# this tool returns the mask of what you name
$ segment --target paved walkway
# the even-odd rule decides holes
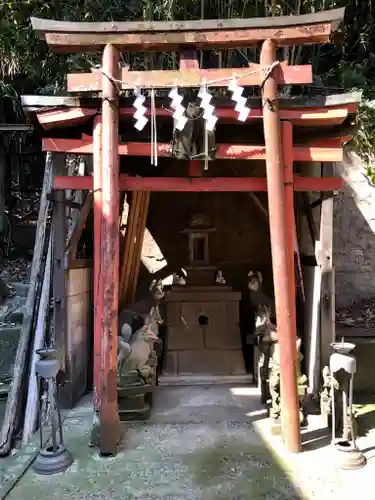
[[[304,437],[306,453],[290,456],[285,452],[278,438],[269,439],[265,411],[260,407],[255,388],[209,387],[159,388],[152,417],[147,424],[137,423],[126,427],[124,442],[116,458],[100,458],[97,451],[88,447],[92,414],[90,400],[86,398],[79,407],[70,413],[65,421],[65,441],[75,459],[74,464],[64,473],[49,477],[37,476],[30,467],[6,497],[10,500],[57,500],[63,498],[74,500],[273,500],[326,500],[373,499],[375,460],[370,459],[375,453],[375,435],[371,431],[359,444],[367,449],[368,465],[360,471],[340,471],[335,467],[326,432],[318,427],[316,418],[314,427]],[[8,475],[8,481],[1,481],[1,485],[14,483],[16,464],[25,463],[25,451],[0,462],[0,471]],[[29,461],[35,448],[29,445]],[[4,463],[9,460],[14,462],[6,468]]]

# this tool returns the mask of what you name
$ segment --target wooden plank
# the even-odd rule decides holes
[[[342,123],[351,111],[351,105],[346,105],[310,108],[306,107],[300,108],[284,108],[280,109],[280,115],[282,120],[292,121],[295,124],[302,125],[324,124],[329,125]],[[216,107],[215,111],[218,118],[226,121],[238,121],[238,114],[233,107]],[[319,141],[310,142],[310,144],[319,147],[337,147],[350,138],[346,135],[342,138],[319,139]],[[247,120],[259,119],[263,119],[263,110],[257,107],[251,107]],[[168,102],[165,107],[157,107],[155,111],[157,117],[167,117],[172,119],[172,112],[168,107]],[[120,107],[120,116],[132,117],[134,114],[134,108],[126,107]],[[151,108],[146,104],[147,109],[144,115],[151,116]],[[251,99],[248,104],[251,106]]]
[[[294,180],[293,171],[293,130],[291,122],[282,122],[281,128],[284,175],[284,200],[286,223],[289,270],[289,277],[290,293],[292,301],[292,312],[293,336],[297,338],[296,309],[296,290],[295,267],[295,255],[296,235],[295,226],[296,228],[294,209],[294,193],[293,184]],[[296,349],[295,351],[295,361],[297,364]]]
[[[120,286],[120,301],[121,307],[125,307],[128,303],[133,303],[138,279],[140,264],[142,247],[147,217],[150,193],[146,192],[134,192],[128,216],[128,226],[125,239],[123,258],[124,271],[121,277]]]
[[[140,214],[138,220],[136,235],[136,240],[133,258],[133,264],[131,270],[130,282],[130,286],[127,299],[128,303],[134,303],[136,291],[140,268],[142,248],[146,226],[150,197],[150,192],[141,192],[141,205]]]
[[[94,289],[94,344],[93,349],[94,353],[93,358],[93,383],[94,387],[93,396],[94,415],[91,439],[91,444],[97,444],[99,440],[100,404],[101,384],[100,371],[101,349],[101,340],[102,288],[101,255],[101,234],[102,212],[102,118],[100,114],[94,118],[93,131],[93,189],[94,231],[94,277],[93,281]]]
[[[37,298],[38,286],[39,285],[43,254],[45,245],[46,232],[50,203],[47,199],[47,194],[51,191],[53,182],[52,163],[52,153],[47,153],[42,192],[41,194],[32,263],[30,277],[30,285],[27,298],[24,317],[21,329],[15,360],[13,377],[8,395],[4,418],[0,438],[0,456],[4,456],[9,454],[11,447],[13,435],[17,421],[20,415],[18,411],[20,399],[22,396],[21,389],[24,378],[34,314],[34,309]]]
[[[278,46],[323,43],[329,43],[332,31],[332,26],[330,22],[322,22],[308,27],[302,26],[288,26],[281,28],[262,28],[209,31],[198,32],[194,31],[185,31],[165,33],[103,33],[99,34],[79,33],[63,33],[59,32],[45,33],[44,38],[51,49],[57,52],[85,52],[92,53],[101,51],[106,44],[111,44],[122,50],[139,52],[148,51],[171,51],[178,50],[181,46],[192,45],[199,49],[230,48],[247,47],[261,42],[267,39],[273,39]]]
[[[63,190],[59,190],[55,192],[55,201],[53,207],[52,227],[53,231],[53,299],[54,307],[53,311],[54,317],[54,331],[56,347],[62,350],[62,358],[63,368],[66,368],[67,350],[68,348],[66,340],[66,287],[65,264],[64,258],[65,256],[65,242],[67,226],[66,213],[64,202],[67,193]]]
[[[216,159],[261,160],[265,160],[265,146],[255,145],[233,144],[217,144]],[[293,161],[342,161],[343,155],[342,148],[326,148],[305,146],[293,146]],[[93,140],[42,138],[42,149],[57,152],[61,152],[81,154],[92,154],[93,150]],[[131,156],[151,156],[151,143],[135,143],[119,144],[118,151],[120,155]],[[157,145],[159,157],[172,157],[172,146],[168,143],[160,143]]]
[[[228,177],[206,178],[158,177],[133,177],[122,174],[119,177],[119,187],[120,191],[157,191],[193,192],[205,191],[208,192],[243,192],[248,191],[263,192],[267,191],[267,184],[265,178],[249,177]],[[343,179],[338,177],[327,178],[303,177],[295,177],[294,182],[294,191],[338,191],[343,189],[344,185]],[[93,188],[93,181],[91,176],[80,177],[74,176],[57,176],[54,180],[54,189],[64,189],[89,190]]]
[[[295,124],[303,126],[312,126],[315,124],[323,124],[330,125],[339,124],[343,122],[351,111],[349,103],[338,106],[294,109],[290,108],[281,108],[280,113],[281,119],[291,121]],[[70,126],[72,122],[71,108],[61,108],[54,110],[48,111],[48,123],[46,120],[45,111],[36,110],[36,117],[45,129],[50,129],[54,127]],[[237,121],[238,114],[233,107],[216,107],[216,114],[219,120],[230,121]],[[316,141],[309,144],[319,147],[337,147],[351,138],[348,136],[330,141],[327,139]],[[168,107],[168,102],[165,107],[156,107],[156,117],[163,117],[172,119],[172,112]],[[262,109],[258,107],[251,107],[247,120],[262,119],[263,115]],[[94,108],[77,108],[82,110],[79,120],[83,122],[87,121],[93,116],[91,112]],[[134,107],[121,107],[119,112],[121,117],[132,117],[134,114]],[[145,115],[150,117],[151,113],[151,109],[146,103],[147,109]]]
[[[68,258],[68,261],[77,259],[76,258],[77,247],[83,231],[85,227],[87,220],[89,214],[92,208],[93,204],[93,193],[88,193],[72,232],[68,243],[65,249],[65,254]]]
[[[322,202],[320,224],[320,253],[318,257],[321,270],[321,289],[320,330],[321,339],[320,344],[320,369],[329,364],[329,356],[331,351],[330,344],[335,341],[335,289],[333,263],[333,196],[325,198]],[[325,163],[322,169],[322,175],[332,175],[334,172],[333,163]]]
[[[247,68],[195,69],[165,70],[135,71],[122,70],[121,83],[120,87],[124,90],[133,90],[136,86],[142,89],[149,88],[171,88],[175,87],[186,88],[199,88],[205,81],[213,87],[226,87],[235,76],[241,86],[261,85],[267,68],[263,68],[258,64],[252,64]],[[312,82],[312,65],[306,65],[296,66],[280,65],[273,70],[279,84],[308,84]],[[103,78],[99,70],[89,73],[75,73],[67,75],[67,91],[72,92],[86,92],[101,91]]]
[[[315,245],[315,241],[319,240],[318,239],[318,234],[313,214],[311,204],[310,206],[309,198],[307,193],[303,193],[302,197],[303,201],[304,210],[306,217],[310,234],[311,240],[313,245]]]
[[[320,331],[321,291],[321,286],[322,278],[320,265],[319,265],[312,269],[311,277],[313,278],[313,284],[311,302],[311,317],[309,314],[309,325],[308,334],[310,342],[308,352],[308,392],[313,398],[317,398],[319,394],[320,380],[321,377],[320,364]],[[320,241],[315,241],[315,254],[320,255]]]
[[[93,268],[94,261],[91,259],[77,259],[75,260],[70,262],[68,268],[69,269],[76,269]]]
[[[55,20],[32,17],[30,19],[33,28],[36,32],[37,36],[43,38],[46,33],[87,33],[95,35],[106,33],[121,33],[142,32],[146,33],[155,32],[163,32],[204,31],[209,30],[232,29],[236,30],[247,28],[282,28],[296,26],[302,27],[308,32],[307,26],[322,23],[330,22],[334,30],[343,19],[345,11],[345,8],[339,8],[307,14],[291,16],[243,18],[225,19],[218,19],[183,21],[141,21],[119,22],[115,21],[105,22],[84,22],[80,21],[76,22]]]
[[[292,98],[281,95],[279,98],[280,109],[322,109],[339,106],[348,106],[349,114],[355,114],[362,100],[362,92],[356,91],[336,94],[307,96],[294,96]],[[93,96],[65,96],[21,95],[21,103],[26,112],[31,113],[44,110],[42,109],[61,109],[81,107],[84,108],[92,108],[100,110],[101,96],[97,95]],[[212,100],[216,108],[233,108],[232,101],[228,98],[223,98],[219,97]],[[253,96],[249,96],[249,108],[262,109],[262,103],[260,97]],[[169,101],[168,96],[156,96],[155,103],[157,108],[162,109],[168,105]],[[134,98],[123,96],[120,100],[120,108],[130,108]],[[146,106],[149,106],[151,99],[146,97]]]
[[[119,298],[119,303],[121,308],[126,307],[128,296],[128,292],[130,285],[130,274],[133,260],[136,237],[137,223],[140,215],[141,205],[141,198],[140,193],[134,193],[130,205],[128,213],[126,230],[122,265],[120,277]]]
[[[336,177],[324,177],[320,178],[314,177],[304,177],[295,177],[294,182],[294,190],[302,192],[305,191],[307,192],[312,191],[341,191],[344,187],[344,182],[342,178]]]
[[[28,385],[26,406],[24,423],[22,435],[22,445],[25,446],[31,439],[36,429],[39,404],[39,396],[37,388],[37,382],[35,369],[35,365],[39,357],[35,351],[44,347],[47,328],[47,320],[50,303],[51,268],[52,254],[52,235],[50,235],[44,275],[41,295],[36,325],[34,338],[32,346],[29,381]]]
[[[60,124],[63,126],[71,126],[76,125],[85,121],[95,115],[98,112],[92,108],[85,108],[77,107],[75,108],[67,108],[55,110],[46,110],[38,112],[38,122],[42,125],[44,129],[49,129],[57,126]]]

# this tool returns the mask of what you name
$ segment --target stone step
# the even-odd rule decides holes
[[[6,317],[5,322],[8,323],[17,325],[21,325],[22,324],[26,309],[26,305],[23,305],[9,312]]]
[[[9,285],[15,290],[16,294],[16,296],[21,297],[27,297],[29,287],[29,283],[14,281],[15,282],[10,282]]]
[[[5,326],[12,323],[21,324],[23,320],[24,313],[25,311],[26,297],[21,297],[15,296],[8,299],[0,306],[0,325]]]
[[[12,378],[15,358],[18,345],[21,328],[18,326],[4,326],[0,328],[0,382],[5,383]]]
[[[247,384],[251,384],[254,382],[252,374],[236,375],[204,375],[206,374],[198,375],[182,375],[164,374],[159,376],[159,386],[184,386],[207,385]]]

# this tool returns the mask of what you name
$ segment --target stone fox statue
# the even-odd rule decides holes
[[[153,374],[153,368],[147,364],[150,355],[153,349],[154,343],[158,342],[158,326],[161,320],[160,314],[157,306],[153,306],[150,311],[149,315],[146,319],[144,325],[128,338],[128,333],[127,329],[125,339],[121,333],[118,339],[118,377],[125,375],[131,371],[137,371],[140,378],[147,382]]]
[[[275,316],[275,308],[273,299],[272,299],[264,293],[262,289],[263,283],[263,277],[260,271],[254,271],[250,270],[248,274],[248,288],[250,292],[250,299],[252,305],[256,310],[258,306],[268,306],[271,318]]]
[[[272,323],[270,318],[271,314],[269,307],[263,304],[259,304],[256,309],[255,318],[255,333],[261,356],[261,359],[258,368],[259,371],[258,376],[261,392],[261,403],[265,405],[270,396],[269,387],[269,375],[270,363],[272,352],[272,347],[275,342],[277,342],[277,335],[276,326]]]
[[[149,286],[150,296],[127,308],[119,312],[118,321],[118,332],[125,341],[129,342],[132,333],[138,331],[145,323],[145,319],[149,313],[153,305],[157,305],[164,296],[163,284],[161,280],[153,280]],[[159,313],[160,323],[161,325],[162,321]]]

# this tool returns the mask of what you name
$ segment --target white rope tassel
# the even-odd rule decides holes
[[[155,95],[155,91],[153,88],[151,91],[151,163],[155,166],[159,165],[158,164],[157,145],[157,135],[156,116]]]
[[[136,97],[135,102],[134,100],[133,106],[135,109],[134,118],[136,121],[135,125],[134,123],[135,128],[139,131],[143,130],[148,121],[148,120],[145,116],[145,114],[147,110],[147,108],[143,105],[146,99],[139,89],[136,88],[134,93]]]

